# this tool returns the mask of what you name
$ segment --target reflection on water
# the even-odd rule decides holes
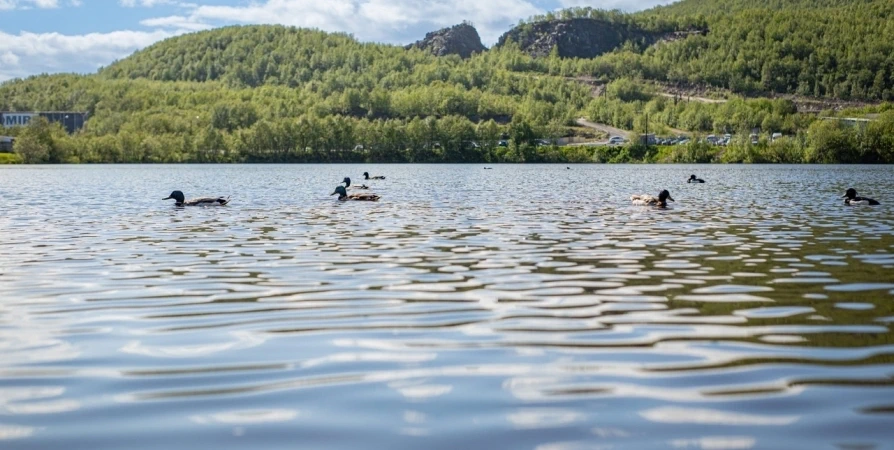
[[[526,448],[530,449],[655,448],[739,449],[760,448],[886,448],[894,439],[894,339],[889,329],[894,320],[894,200],[883,199],[894,187],[894,167],[698,167],[708,184],[686,185],[690,166],[498,166],[487,172],[476,166],[338,166],[267,166],[21,167],[0,169],[0,434],[3,448],[49,448],[63,441],[71,448],[137,448],[199,446],[226,448]],[[389,178],[372,186],[384,199],[377,203],[338,203],[328,196],[337,181],[373,169]],[[193,195],[233,195],[229,207],[177,209],[159,199],[175,188]],[[629,206],[630,194],[656,193],[664,187],[678,200],[668,211]],[[851,185],[884,201],[881,207],[844,208],[838,197]]]

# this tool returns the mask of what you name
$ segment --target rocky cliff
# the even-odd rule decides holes
[[[523,24],[514,28],[500,37],[497,46],[503,46],[510,40],[519,45],[522,50],[536,57],[548,56],[556,47],[560,57],[592,58],[620,47],[628,40],[647,45],[653,43],[657,37],[652,34],[626,25],[607,22],[602,20],[585,18],[558,20]]]
[[[461,56],[463,58],[469,58],[474,53],[478,53],[486,51],[486,47],[482,44],[480,37],[476,29],[470,25],[465,23],[433,32],[427,34],[424,39],[407,46],[408,49],[414,47],[429,51],[436,56],[444,56],[454,54]]]

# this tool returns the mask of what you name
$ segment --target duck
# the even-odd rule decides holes
[[[658,197],[646,194],[640,195],[633,195],[631,198],[633,205],[640,206],[654,206],[662,208],[667,207],[667,200],[674,201],[667,190],[662,190]]]
[[[846,205],[880,205],[880,203],[873,199],[865,197],[858,197],[856,189],[849,188],[843,196]]]
[[[230,200],[229,197],[203,197],[186,200],[183,192],[177,190],[172,192],[169,196],[162,199],[164,200],[175,199],[175,206],[179,207],[188,206],[223,206],[228,204]]]
[[[387,178],[384,176],[378,176],[370,177],[369,173],[368,172],[364,172],[363,174],[365,178],[363,179],[367,180],[371,180],[369,179],[376,180],[383,180]]]
[[[335,192],[329,195],[339,195],[338,200],[341,201],[353,200],[354,201],[377,201],[381,198],[379,195],[372,193],[356,193],[348,194],[345,186],[340,185],[335,188]]]
[[[343,181],[343,184],[344,182],[346,188],[351,189],[352,187],[351,183],[351,179],[349,177],[345,177]],[[369,189],[369,187],[361,184],[362,185],[355,185],[354,184],[353,189]]]
[[[687,183],[704,183],[706,182],[702,179],[696,177],[693,173],[687,181]]]

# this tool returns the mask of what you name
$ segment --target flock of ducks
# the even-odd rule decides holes
[[[362,184],[353,186],[350,177],[345,177],[342,182],[331,195],[338,195],[338,201],[377,201],[382,197],[374,193],[366,192],[348,192],[349,189],[353,191],[360,190],[370,190],[369,186]],[[230,202],[230,197],[203,197],[186,200],[184,193],[178,190],[173,192],[163,200],[174,199],[176,207],[195,206],[225,206]],[[667,201],[675,202],[668,190],[662,190],[657,197],[646,194],[631,196],[632,204],[636,206],[648,206],[660,208],[667,208]],[[881,205],[878,201],[865,197],[859,197],[855,189],[851,188],[842,196],[846,205]],[[363,173],[364,180],[385,180],[386,176],[370,176],[368,172]],[[705,180],[698,178],[693,173],[686,183],[705,183]]]

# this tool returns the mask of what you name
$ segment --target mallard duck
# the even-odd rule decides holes
[[[369,173],[368,172],[364,172],[363,174],[365,178],[363,179],[367,180],[371,180],[369,179],[376,180],[383,180],[387,178],[384,176],[378,176],[370,177]]]
[[[687,183],[704,183],[706,182],[702,179],[697,178],[693,173],[687,181]]]
[[[846,192],[841,198],[845,198],[845,205],[880,205],[880,203],[874,199],[863,197],[858,197],[856,189],[849,188]]]
[[[646,194],[640,195],[633,195],[631,198],[633,205],[640,206],[654,206],[663,208],[667,207],[667,200],[674,201],[667,190],[662,190],[658,197]]]
[[[343,184],[344,182],[346,188],[351,189],[369,189],[369,187],[365,185],[354,185],[353,188],[351,184],[351,180],[349,177],[345,177],[343,181]]]
[[[179,207],[188,206],[223,206],[229,203],[229,197],[203,197],[186,200],[184,195],[180,190],[174,191],[167,197],[162,200],[175,199],[175,206]]]
[[[379,195],[372,193],[356,193],[348,194],[346,188],[343,186],[339,185],[331,195],[339,194],[338,200],[341,201],[353,200],[356,201],[377,201],[381,198]]]

